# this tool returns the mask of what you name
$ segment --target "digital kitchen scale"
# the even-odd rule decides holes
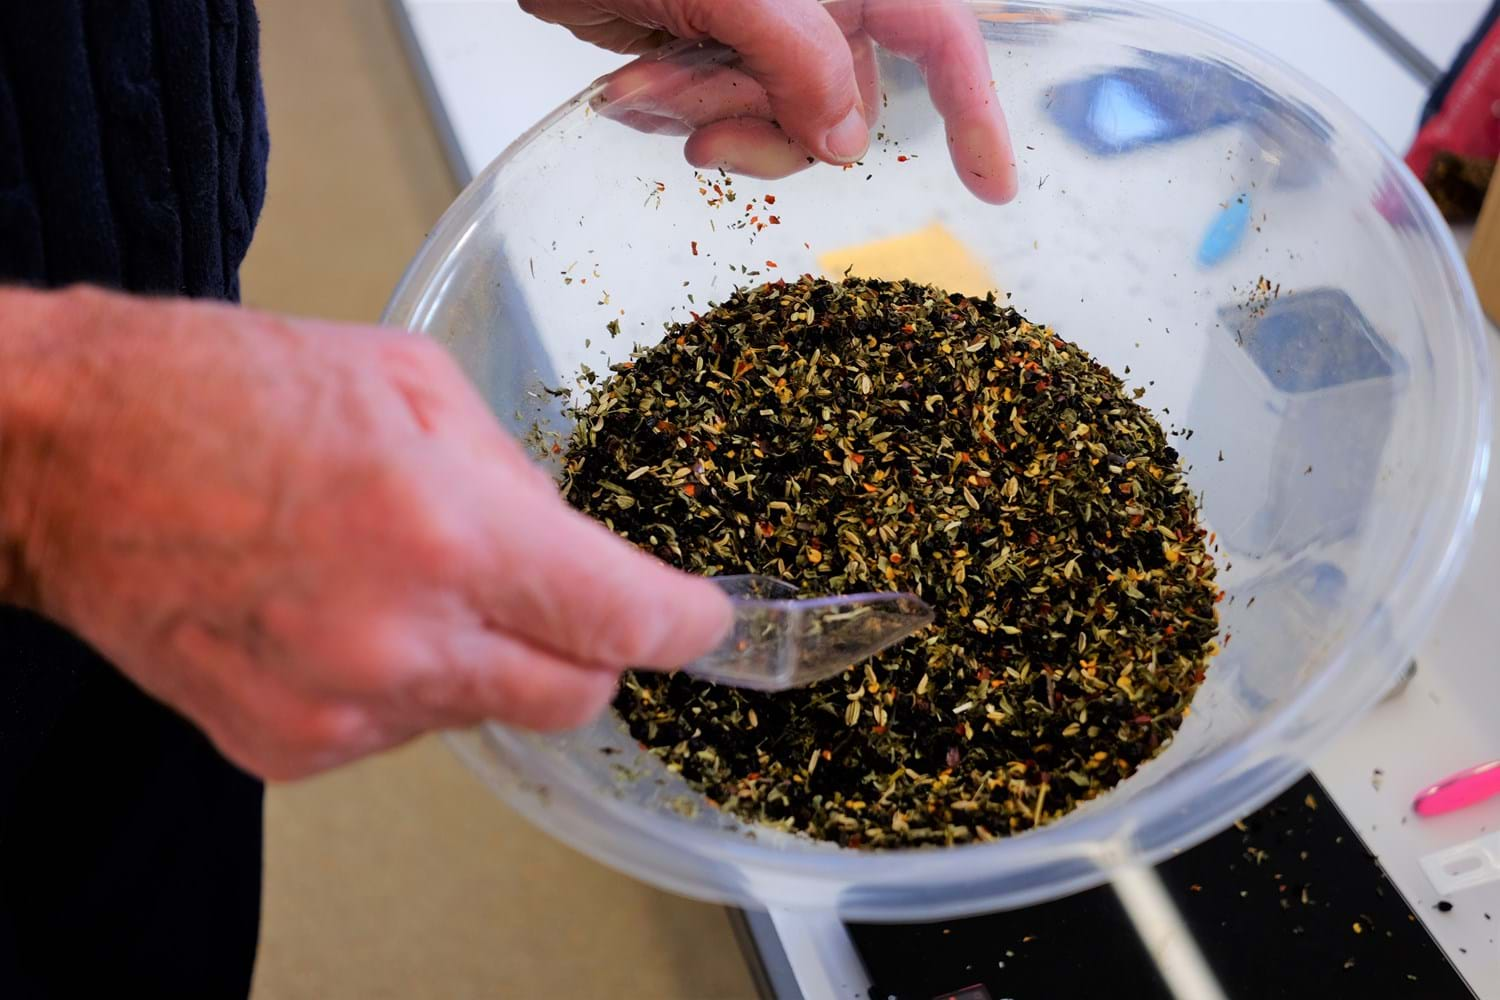
[[[1254,815],[1158,867],[1160,877],[1230,1000],[1368,997],[1472,998],[1471,990],[1317,781],[1309,775]],[[1112,889],[1103,886],[1059,900],[999,914],[924,924],[846,926],[865,975],[869,1000],[1059,1000],[1063,998],[1117,996],[1140,1000],[1174,1000]],[[785,961],[761,925],[760,932],[742,937],[763,995],[781,1000],[805,994],[777,968]],[[1460,900],[1433,916],[1441,920],[1465,904]]]

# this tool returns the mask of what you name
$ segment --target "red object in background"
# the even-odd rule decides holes
[[[1424,790],[1415,797],[1413,807],[1416,812],[1425,816],[1434,816],[1466,807],[1500,794],[1500,760],[1485,763],[1450,776]]]
[[[1465,61],[1453,77],[1436,111],[1424,122],[1412,147],[1404,160],[1418,178],[1425,179],[1434,155],[1440,151],[1483,160],[1500,160],[1500,22],[1492,13],[1487,29],[1471,44],[1472,49],[1459,57]]]

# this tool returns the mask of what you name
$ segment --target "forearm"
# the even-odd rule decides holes
[[[41,513],[49,453],[54,442],[56,416],[66,399],[65,366],[58,365],[87,308],[76,292],[48,293],[0,287],[0,603],[39,607],[41,581],[40,560]]]

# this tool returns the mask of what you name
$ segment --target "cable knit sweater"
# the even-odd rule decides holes
[[[41,619],[0,605],[0,995],[236,995],[247,990],[258,922],[260,786],[225,763],[200,735],[169,710],[145,697],[77,638]],[[133,292],[237,300],[238,276],[264,196],[268,143],[258,67],[258,27],[252,0],[0,0],[0,280],[50,288],[82,281]],[[96,993],[92,975],[113,984]]]

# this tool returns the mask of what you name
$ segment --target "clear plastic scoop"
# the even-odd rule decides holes
[[[734,619],[730,634],[718,648],[681,668],[695,677],[728,686],[774,691],[804,686],[831,677],[903,639],[934,621],[933,610],[918,598],[908,593],[886,592],[799,599],[796,586],[764,576],[727,576],[711,578],[733,599]]]

